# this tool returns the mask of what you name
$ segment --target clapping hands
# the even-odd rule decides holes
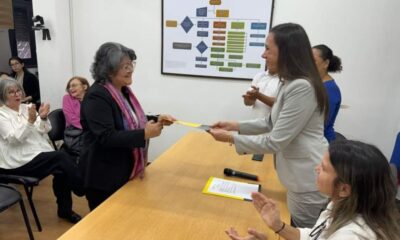
[[[249,106],[254,105],[254,104],[257,99],[259,91],[259,88],[254,86],[252,86],[250,90],[249,90],[243,95],[242,96],[244,100],[245,105]]]
[[[37,115],[36,108],[35,104],[30,104],[30,106],[28,106],[28,122],[32,124],[36,121]],[[41,105],[39,109],[39,115],[41,119],[47,119],[50,109],[50,105],[46,103],[41,103]]]
[[[41,105],[39,109],[39,115],[41,119],[47,119],[47,117],[49,113],[50,109],[50,105],[47,103],[41,103]]]

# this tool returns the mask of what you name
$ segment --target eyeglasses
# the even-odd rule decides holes
[[[83,85],[79,83],[77,84],[70,84],[68,87],[68,89],[75,88],[79,86],[81,86]]]
[[[8,91],[8,95],[13,96],[21,95],[22,94],[22,90],[18,89],[18,90],[15,91],[15,90]]]
[[[20,65],[22,63],[17,62],[15,63],[10,64],[11,67],[14,66]]]
[[[131,63],[127,63],[122,65],[120,68],[121,69],[122,69],[127,72],[132,71],[134,71],[136,66],[136,61],[132,61]]]
[[[326,227],[326,225],[327,219],[325,220],[320,224],[312,230],[312,231],[309,235],[310,239],[314,240],[318,239],[321,234]]]

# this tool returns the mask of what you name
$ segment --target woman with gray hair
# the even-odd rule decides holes
[[[83,130],[83,147],[81,151],[80,166],[84,173],[84,181],[89,208],[93,210],[128,181],[137,176],[142,178],[147,164],[147,152],[149,144],[148,140],[160,135],[164,125],[171,125],[175,119],[168,115],[146,116],[139,102],[129,87],[132,82],[132,78],[135,67],[136,56],[134,51],[118,43],[107,42],[101,45],[96,54],[91,70],[95,82],[86,93],[81,105],[81,122]]]
[[[21,101],[25,96],[22,86],[13,79],[9,78],[0,81],[0,102],[2,106],[0,108],[0,148],[1,152],[0,163],[0,173],[27,176],[43,179],[51,174],[54,176],[53,183],[53,190],[57,200],[59,217],[67,220],[72,223],[77,222],[82,218],[72,210],[72,206],[71,189],[79,196],[84,195],[82,179],[76,166],[66,153],[57,151],[53,149],[47,140],[47,134],[51,129],[50,121],[47,118],[50,108],[49,104],[41,104],[37,114],[35,104],[22,104]]]

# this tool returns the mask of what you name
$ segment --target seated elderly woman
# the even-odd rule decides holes
[[[41,104],[38,113],[34,104],[21,104],[21,101],[25,96],[22,86],[16,81],[10,78],[0,81],[0,123],[0,149],[2,152],[0,160],[0,173],[5,174],[11,174],[29,176],[42,179],[51,174],[54,176],[53,181],[53,190],[57,199],[58,209],[57,213],[59,217],[67,220],[72,223],[77,222],[82,218],[72,210],[72,204],[71,189],[78,196],[84,195],[82,184],[82,179],[76,166],[66,153],[53,150],[47,139],[47,134],[51,128],[50,122],[47,118],[50,108],[49,104]]]
[[[86,92],[90,85],[88,81],[84,77],[75,76],[70,79],[67,84],[66,88],[67,94],[63,98],[62,109],[65,117],[66,123],[66,127],[64,137],[64,150],[68,153],[75,158],[79,157],[82,146],[82,127],[80,121],[80,113],[81,103]]]

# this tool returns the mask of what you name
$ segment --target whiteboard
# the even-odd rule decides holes
[[[163,0],[162,19],[162,74],[169,74],[186,75],[235,79],[252,79],[257,72],[265,71],[265,61],[261,56],[265,48],[265,39],[271,26],[273,6],[273,0]]]

